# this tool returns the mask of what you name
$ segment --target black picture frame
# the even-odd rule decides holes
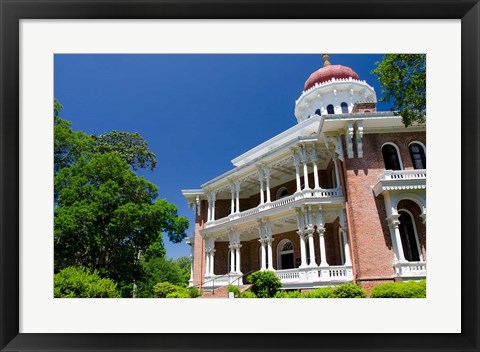
[[[479,187],[479,124],[480,6],[477,0],[420,0],[416,1],[384,0],[310,0],[247,1],[195,0],[92,1],[84,0],[0,0],[1,37],[0,42],[1,111],[0,122],[0,252],[0,277],[1,283],[0,306],[0,347],[2,351],[154,351],[227,350],[244,351],[317,351],[321,350],[344,351],[424,351],[428,350],[457,351],[480,351],[479,303],[479,215],[478,211]],[[155,19],[159,18],[173,19],[187,18],[230,19],[247,18],[268,19],[355,18],[380,19],[461,19],[462,124],[461,129],[462,144],[461,195],[462,300],[461,317],[462,332],[458,334],[288,334],[247,334],[239,338],[228,334],[155,334],[19,334],[19,188],[19,19]]]

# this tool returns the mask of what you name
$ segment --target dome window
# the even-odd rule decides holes
[[[334,114],[334,108],[332,104],[329,104],[327,107],[327,113],[330,114]]]
[[[315,114],[321,116],[321,112],[320,109],[317,109],[315,112]]]
[[[342,102],[341,105],[341,106],[342,113],[346,113],[350,112],[348,110],[348,106],[346,102]]]

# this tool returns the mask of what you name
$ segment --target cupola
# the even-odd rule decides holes
[[[369,112],[375,111],[377,99],[374,89],[364,81],[360,80],[359,75],[350,67],[330,63],[330,56],[323,53],[322,58],[324,62],[323,67],[313,72],[305,82],[303,91],[300,97],[296,102],[295,107],[295,115],[299,123],[315,115],[330,115],[360,113],[359,109],[353,109],[358,102],[369,103]]]

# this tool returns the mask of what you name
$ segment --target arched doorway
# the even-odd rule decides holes
[[[292,241],[285,239],[281,241],[277,247],[277,268],[281,270],[284,269],[290,269],[294,268],[294,253]]]
[[[413,217],[410,213],[405,210],[399,210],[399,222],[400,220],[399,228],[402,244],[405,259],[410,262],[421,261],[422,257],[419,244],[418,236],[416,232],[416,228]]]

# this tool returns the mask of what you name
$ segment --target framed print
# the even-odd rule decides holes
[[[0,1],[1,21],[1,201],[1,315],[0,346],[2,351],[75,350],[193,351],[198,350],[425,350],[434,348],[458,351],[479,351],[478,183],[479,7],[478,1],[355,1],[251,2],[157,1]],[[198,189],[181,189],[199,224],[206,223],[191,239],[206,247],[195,253],[190,285],[202,288],[204,296],[220,294],[226,279],[243,287],[243,274],[274,269],[285,290],[310,290],[356,281],[369,291],[382,280],[379,261],[369,265],[368,253],[378,253],[378,242],[394,260],[395,281],[426,278],[426,247],[428,242],[428,271],[426,299],[306,300],[298,299],[169,299],[143,298],[134,276],[127,276],[131,286],[121,286],[123,291],[107,299],[54,298],[53,275],[54,255],[53,236],[53,170],[51,166],[53,139],[51,102],[60,86],[79,93],[82,76],[94,99],[120,99],[120,85],[98,86],[94,75],[108,74],[114,83],[123,65],[112,66],[115,59],[145,69],[126,76],[135,93],[129,96],[132,107],[140,94],[150,94],[157,105],[172,103],[173,108],[145,130],[165,129],[169,145],[161,147],[187,164],[196,156],[199,169],[206,161],[199,155],[205,144],[218,153],[247,130],[261,137],[254,148],[231,161],[239,172],[215,173]],[[347,65],[335,60],[342,57],[386,53],[426,54],[428,128],[416,124],[407,145],[382,139],[381,134],[389,136],[388,118],[403,127],[397,115],[378,109],[375,90]],[[302,61],[291,60],[314,55],[323,66],[307,79],[294,108],[294,119],[284,128],[277,119],[278,135],[268,141],[258,130],[272,124],[268,105],[281,105],[283,86],[276,80]],[[367,221],[349,214],[347,204],[339,201],[346,193],[346,178],[360,175],[375,179],[375,185],[367,189],[382,209]],[[351,158],[366,156],[373,142],[383,154],[381,176],[360,165],[342,173]],[[241,96],[237,87],[247,80],[269,93],[256,111],[242,110],[261,93]],[[157,85],[147,87],[136,75],[170,81],[166,90]],[[71,65],[67,60],[104,60],[95,72],[91,66]],[[190,100],[177,100],[166,91],[175,86]],[[286,148],[286,129],[299,143]],[[182,114],[195,116],[173,124],[166,121]],[[208,127],[217,124],[218,134],[207,135],[201,120]],[[375,222],[387,235],[375,242]],[[193,100],[209,90],[216,100]],[[405,199],[396,196],[401,187],[411,189]],[[206,70],[202,73],[194,60],[204,58]],[[253,60],[262,60],[264,66],[253,73]],[[186,176],[172,165],[172,179]],[[220,124],[230,125],[229,132],[220,137]],[[184,72],[169,76],[180,61]],[[222,114],[214,110],[229,102],[233,103]],[[282,70],[272,66],[273,60],[284,60]],[[218,81],[212,71],[226,66]],[[428,184],[428,228],[426,224],[426,184]],[[362,240],[363,252],[349,251]],[[123,215],[135,223],[132,209]],[[360,232],[362,237],[350,237],[348,230]],[[232,123],[228,114],[243,113]],[[146,64],[153,62],[164,70],[154,70]],[[159,163],[168,164],[172,161],[159,155]],[[341,128],[346,137],[344,146],[339,137]],[[224,120],[209,118],[217,112]],[[426,156],[430,178],[426,181]],[[198,135],[185,133],[191,127]],[[360,121],[351,115],[362,113]]]

